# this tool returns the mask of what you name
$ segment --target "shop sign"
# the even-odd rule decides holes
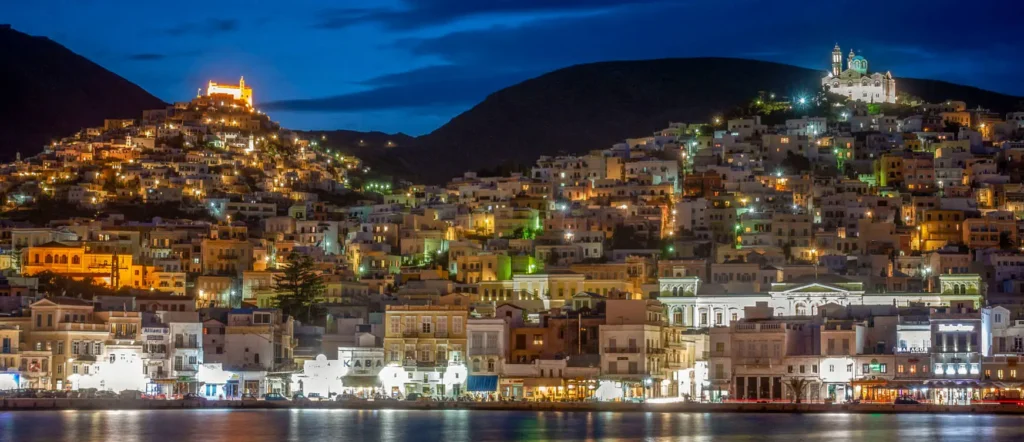
[[[974,326],[966,324],[939,324],[937,329],[941,332],[969,332],[974,330]]]

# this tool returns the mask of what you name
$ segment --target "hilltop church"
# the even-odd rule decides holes
[[[854,54],[852,48],[847,59],[847,68],[843,71],[842,56],[842,51],[837,43],[832,53],[832,64],[831,71],[822,80],[822,85],[831,92],[842,95],[854,100],[872,103],[895,103],[896,99],[895,81],[890,72],[868,74],[868,62],[864,57]]]

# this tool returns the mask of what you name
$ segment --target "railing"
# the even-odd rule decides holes
[[[419,337],[420,333],[421,332],[415,331],[403,331],[402,333],[402,337],[413,338]]]
[[[174,348],[177,349],[196,349],[200,348],[199,344],[198,342],[194,343],[185,342],[183,343],[175,343]]]
[[[448,338],[448,332],[446,331],[438,331],[434,333],[434,337],[439,338]]]
[[[605,353],[619,353],[623,354],[638,353],[641,351],[638,347],[605,347],[604,350]]]
[[[186,365],[179,365],[181,366],[176,365],[174,366],[174,370],[178,372],[197,372],[198,370],[198,365],[184,364]]]
[[[664,348],[654,348],[648,347],[647,349],[646,347],[646,352],[650,354],[662,354],[666,353],[666,349]]]
[[[471,356],[493,356],[500,355],[500,349],[496,347],[473,347],[468,349],[468,354]]]

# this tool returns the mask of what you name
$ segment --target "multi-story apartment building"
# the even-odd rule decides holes
[[[466,327],[468,311],[464,307],[449,305],[421,306],[396,305],[388,306],[385,315],[386,327],[384,345],[389,364],[401,369],[401,376],[406,376],[401,386],[402,394],[408,395],[413,393],[440,397],[457,396],[465,387],[466,372],[465,363],[467,343]]]

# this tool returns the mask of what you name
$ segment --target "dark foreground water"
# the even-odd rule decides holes
[[[259,410],[172,410],[168,411],[90,411],[0,412],[0,441],[20,442],[157,441],[240,441],[244,442],[283,441],[423,441],[556,440],[771,440],[792,442],[810,440],[840,441],[845,440],[895,441],[982,440],[987,442],[1024,440],[1024,417],[976,415],[854,414],[754,414],[563,412],[443,411]]]

